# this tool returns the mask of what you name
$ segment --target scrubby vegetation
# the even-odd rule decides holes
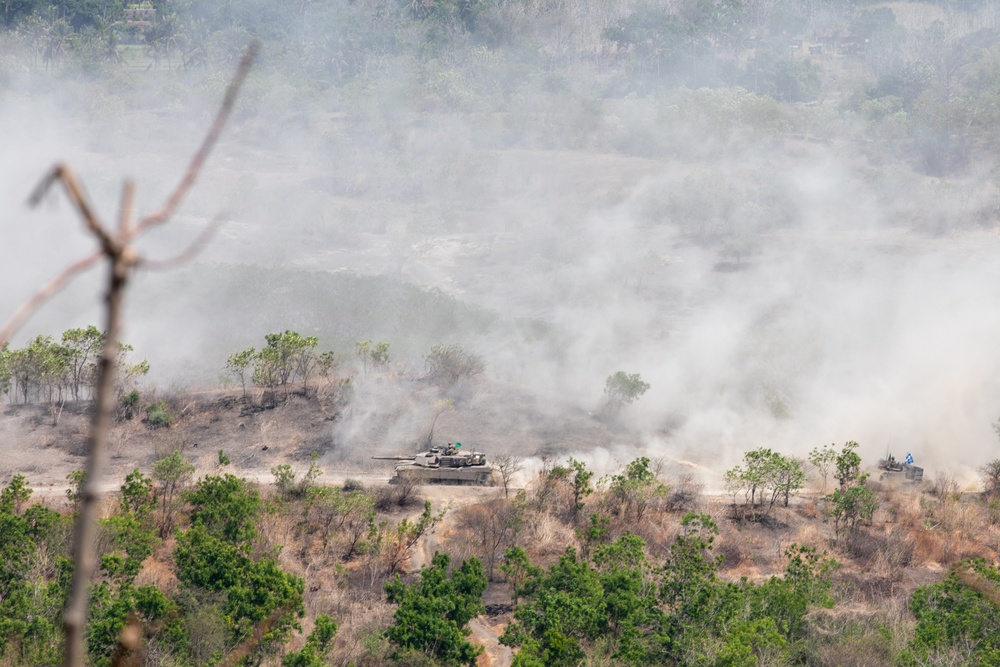
[[[105,506],[99,534],[100,571],[92,586],[87,642],[91,664],[108,665],[128,627],[143,637],[134,649],[144,664],[196,665],[215,662],[317,667],[322,664],[474,665],[484,649],[468,628],[476,617],[508,622],[498,641],[514,649],[513,665],[899,665],[992,664],[999,649],[1000,577],[995,565],[1000,539],[989,494],[957,494],[946,480],[920,488],[868,483],[859,474],[845,488],[867,488],[879,506],[866,522],[843,526],[837,490],[824,498],[819,477],[798,497],[775,503],[774,482],[762,482],[745,509],[732,514],[723,499],[704,496],[683,477],[663,477],[663,466],[642,456],[594,482],[593,472],[578,459],[544,467],[510,499],[499,489],[474,494],[449,513],[410,510],[412,489],[394,502],[354,481],[336,487],[321,483],[315,462],[301,475],[289,465],[274,469],[274,484],[261,485],[229,473],[191,478],[191,465],[175,450],[145,472],[135,469]],[[67,551],[74,509],[37,501],[26,477],[16,474],[0,493],[0,552],[3,556],[0,653],[9,665],[45,665],[56,659],[61,649],[60,616],[73,563]],[[730,478],[785,465],[776,453],[754,449]],[[429,531],[443,521],[449,527],[435,542],[438,553],[425,556]],[[837,456],[853,470],[855,443],[848,443]]]

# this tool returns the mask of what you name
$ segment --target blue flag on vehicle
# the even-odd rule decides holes
[[[907,453],[905,458],[904,460],[904,464],[912,464],[915,462],[911,453]]]

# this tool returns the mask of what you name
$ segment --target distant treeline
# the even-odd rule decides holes
[[[954,174],[997,148],[996,125],[1000,121],[997,6],[984,0],[882,4],[853,0],[761,2],[718,0],[531,3],[525,0],[361,0],[333,2],[121,2],[16,0],[1,4],[0,23],[7,28],[0,77],[21,70],[108,73],[129,65],[147,70],[229,67],[252,36],[264,41],[264,56],[255,77],[280,76],[280,86],[304,93],[391,82],[412,84],[406,94],[421,111],[505,112],[548,115],[556,108],[563,121],[583,133],[593,132],[594,114],[606,101],[668,94],[679,89],[732,89],[716,131],[745,126],[764,133],[785,132],[863,142],[867,151],[902,157],[920,172],[936,175]],[[622,150],[655,151],[657,143],[636,139],[619,143]],[[823,101],[823,108],[768,107],[760,99],[784,104]],[[735,88],[751,93],[756,101],[748,105]],[[673,122],[669,104],[660,122]],[[570,143],[590,142],[576,135]]]
[[[61,405],[67,400],[88,400],[92,397],[97,375],[97,364],[107,335],[92,325],[85,328],[70,329],[64,332],[58,342],[52,336],[38,335],[24,348],[12,348],[7,342],[0,346],[0,396],[7,394],[12,402],[44,402]],[[134,364],[128,362],[128,354],[134,350],[129,344],[119,344],[116,361],[119,385],[121,390],[135,378],[149,372],[149,364],[144,360]]]

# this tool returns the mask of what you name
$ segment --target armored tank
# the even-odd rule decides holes
[[[879,480],[888,480],[899,479],[914,483],[922,482],[924,473],[923,468],[917,466],[912,463],[912,457],[908,455],[904,462],[898,462],[891,454],[887,454],[887,457],[879,460],[878,467],[880,471]]]
[[[394,484],[404,480],[411,480],[419,484],[473,485],[482,486],[491,486],[495,484],[493,476],[494,469],[488,465],[485,453],[461,451],[461,443],[449,444],[443,447],[433,447],[427,451],[409,456],[377,456],[372,458],[376,460],[390,460],[399,462],[389,483]]]

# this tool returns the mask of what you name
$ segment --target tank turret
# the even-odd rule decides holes
[[[486,485],[494,485],[493,468],[487,464],[486,454],[474,451],[462,451],[461,443],[449,443],[445,446],[439,447],[435,446],[426,451],[407,456],[377,456],[372,458],[376,460],[390,460],[399,462],[389,483],[397,483],[403,480],[411,480],[419,484]]]

